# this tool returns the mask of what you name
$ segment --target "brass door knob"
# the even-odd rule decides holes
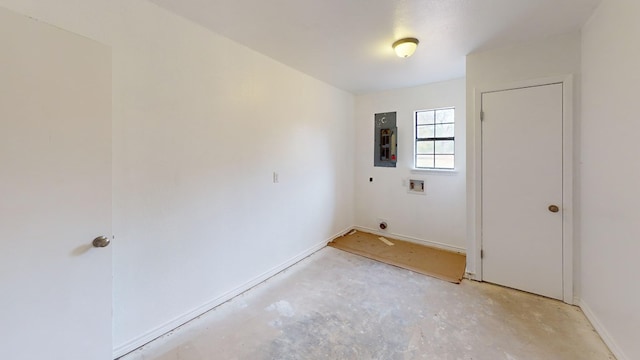
[[[93,240],[92,244],[94,247],[101,248],[108,246],[110,244],[110,240],[108,237],[104,236],[99,236]]]
[[[556,205],[550,205],[548,208],[549,211],[555,213],[557,213],[559,211],[559,207]]]

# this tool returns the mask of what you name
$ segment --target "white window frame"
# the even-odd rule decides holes
[[[456,110],[454,106],[450,106],[448,107],[434,108],[414,111],[413,128],[414,132],[413,143],[413,170],[418,171],[456,172],[456,142],[455,137],[456,132],[455,128],[456,120]],[[429,139],[435,142],[440,141],[453,141],[454,145],[453,157],[454,165],[452,168],[435,167],[435,162],[433,167],[417,167],[418,147],[418,143],[421,141],[428,141],[425,139],[418,139],[418,114],[422,112],[434,111],[435,112],[444,110],[454,110],[454,119],[452,123],[454,126],[454,137],[441,138],[435,137]],[[434,147],[434,156],[436,155]]]

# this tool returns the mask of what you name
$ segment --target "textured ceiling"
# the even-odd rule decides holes
[[[150,0],[158,5],[198,23],[222,35],[325,82],[356,94],[417,85],[462,77],[465,73],[465,55],[476,51],[579,30],[601,0],[270,0]],[[390,46],[396,39],[409,36],[419,38],[420,44],[414,56],[407,59],[397,58]]]

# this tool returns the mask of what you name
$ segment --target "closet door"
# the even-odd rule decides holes
[[[0,359],[24,360],[43,359],[112,359],[111,320],[111,246],[107,246],[111,235],[111,53],[109,48],[96,42],[35,20],[0,8],[0,320]]]

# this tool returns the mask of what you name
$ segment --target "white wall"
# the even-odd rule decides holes
[[[311,78],[144,1],[113,0],[57,1],[0,0],[3,6],[110,45],[113,51],[113,104],[114,328],[114,345],[117,355],[132,349],[218,303],[318,247],[353,224],[353,96]],[[279,184],[272,183],[272,171],[279,172]]]
[[[640,32],[640,3],[636,1],[604,0],[583,30],[582,55],[583,83],[582,120],[582,139],[579,175],[581,179],[580,193],[582,198],[580,231],[581,237],[581,305],[619,359],[640,359],[640,310],[640,287],[636,278],[640,270],[638,259],[640,252],[640,164],[637,157],[640,153],[640,124],[637,106],[640,89],[640,48],[637,43]]]
[[[496,49],[471,54],[467,56],[466,76],[467,105],[468,109],[467,116],[467,216],[468,243],[467,264],[468,271],[474,273],[478,272],[476,241],[481,241],[475,232],[477,222],[476,201],[477,192],[476,185],[476,137],[479,130],[476,116],[480,109],[474,103],[474,92],[479,89],[508,84],[521,81],[574,74],[574,100],[579,99],[580,67],[580,33],[571,33],[537,41]],[[579,127],[578,121],[579,117],[578,105],[579,101],[576,100],[574,106],[574,127]],[[579,261],[574,261],[574,272],[579,269]],[[577,251],[576,244],[573,251]]]
[[[357,96],[356,101],[356,148],[355,163],[356,225],[362,228],[378,230],[378,218],[386,219],[389,225],[387,233],[413,240],[430,242],[448,249],[464,251],[466,231],[465,221],[465,157],[466,153],[465,122],[466,111],[464,78],[451,81]],[[413,115],[416,110],[446,107],[456,107],[456,168],[455,172],[413,171]],[[374,113],[397,112],[398,141],[398,162],[396,168],[373,167],[374,135]],[[402,182],[411,177],[425,180],[426,195],[407,194],[407,186]],[[373,177],[374,181],[369,183],[369,177]]]

